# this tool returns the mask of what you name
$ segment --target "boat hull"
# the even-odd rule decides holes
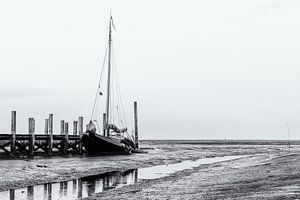
[[[114,155],[126,154],[130,154],[132,148],[131,148],[124,144],[124,142],[120,139],[105,137],[100,135],[96,133],[87,133],[82,136],[82,142],[85,149],[89,155],[111,155],[116,154]]]

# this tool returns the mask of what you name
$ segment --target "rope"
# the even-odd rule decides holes
[[[102,67],[101,71],[98,85],[94,101],[93,106],[93,107],[90,120],[92,120],[94,115],[96,103],[98,98],[97,98],[99,94],[100,90],[100,86],[103,73],[104,69],[104,67],[107,55],[108,45],[109,44],[107,44],[104,55],[104,58],[102,63]]]
[[[117,70],[115,70],[115,73],[117,82],[116,86],[117,84],[117,88],[119,93],[119,98],[121,106],[121,110],[123,117],[125,125],[126,126],[127,126],[127,122],[126,120],[124,108],[121,96],[121,91],[120,87],[119,78]],[[116,64],[116,60],[114,54],[113,55],[113,59]],[[114,51],[114,48],[111,49]]]

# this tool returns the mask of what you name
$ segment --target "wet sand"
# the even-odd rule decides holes
[[[142,181],[137,184],[129,186],[112,191],[106,191],[89,199],[157,199],[161,200],[170,199],[257,199],[300,199],[300,155],[297,148],[289,149],[283,148],[280,152],[270,146],[270,149],[276,150],[267,153],[261,153],[252,155],[246,158],[237,159],[213,164],[199,166],[193,169],[178,172],[168,177],[155,180],[148,180]]]
[[[300,155],[296,146],[290,149],[282,145],[209,145],[188,143],[184,144],[176,143],[171,144],[152,142],[147,141],[141,144],[142,147],[154,147],[154,149],[149,149],[149,154],[135,154],[128,156],[78,157],[66,158],[37,159],[33,160],[0,160],[0,191],[32,185],[47,183],[55,181],[63,181],[86,176],[91,175],[114,171],[120,171],[151,166],[168,163],[175,163],[180,161],[210,157],[236,155],[251,155],[248,157],[235,160],[200,166],[195,168],[178,172],[167,177],[153,180],[144,180],[140,181],[136,184],[117,189],[109,190],[95,196],[91,199],[227,199],[231,199],[235,198],[240,199],[257,199],[262,198],[281,199],[284,197],[289,197],[293,199],[300,195]]]

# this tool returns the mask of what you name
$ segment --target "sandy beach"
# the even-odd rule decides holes
[[[126,170],[146,167],[164,164],[170,164],[180,162],[186,160],[194,160],[202,158],[218,157],[236,155],[246,155],[244,157],[227,161],[201,165],[192,169],[179,171],[166,177],[150,180],[140,180],[135,184],[116,189],[108,190],[88,198],[91,199],[236,199],[294,199],[300,197],[300,174],[299,170],[300,160],[299,148],[296,146],[289,148],[285,145],[210,145],[191,143],[171,143],[144,141],[140,146],[147,148],[148,154],[135,154],[127,156],[78,157],[23,160],[0,160],[0,190],[3,191],[10,189],[24,187],[32,185],[71,180],[77,178],[109,172]]]

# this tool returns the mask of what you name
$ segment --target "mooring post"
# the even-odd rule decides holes
[[[78,120],[78,125],[79,139],[79,154],[82,154],[82,141],[83,127],[83,117],[79,117]]]
[[[12,135],[11,140],[11,144],[10,155],[13,156],[15,155],[16,149],[16,111],[12,111],[11,114],[11,133]]]
[[[48,148],[48,155],[50,156],[52,155],[53,145],[53,114],[49,114],[49,138],[48,143],[49,141]]]
[[[47,134],[48,134],[49,130],[49,119],[45,119],[44,133]]]
[[[69,148],[68,139],[68,134],[69,130],[68,126],[68,122],[65,122],[64,129],[65,133],[63,134],[65,134],[64,143],[64,155],[67,155],[68,153],[68,146]]]
[[[65,133],[65,122],[66,121],[62,120],[60,122],[60,131],[61,135],[64,135]]]
[[[78,121],[73,121],[73,135],[77,135],[77,131],[78,127],[77,129],[78,125]]]
[[[29,134],[29,157],[32,158],[34,157],[35,146],[34,142],[35,144],[35,122],[34,118],[29,118],[29,119],[28,123],[29,122],[28,126],[29,132],[28,130]]]
[[[106,136],[106,113],[103,113],[103,136]]]
[[[137,149],[139,145],[138,144],[138,120],[137,107],[137,103],[135,100],[134,105],[134,120],[135,134],[135,143]]]

